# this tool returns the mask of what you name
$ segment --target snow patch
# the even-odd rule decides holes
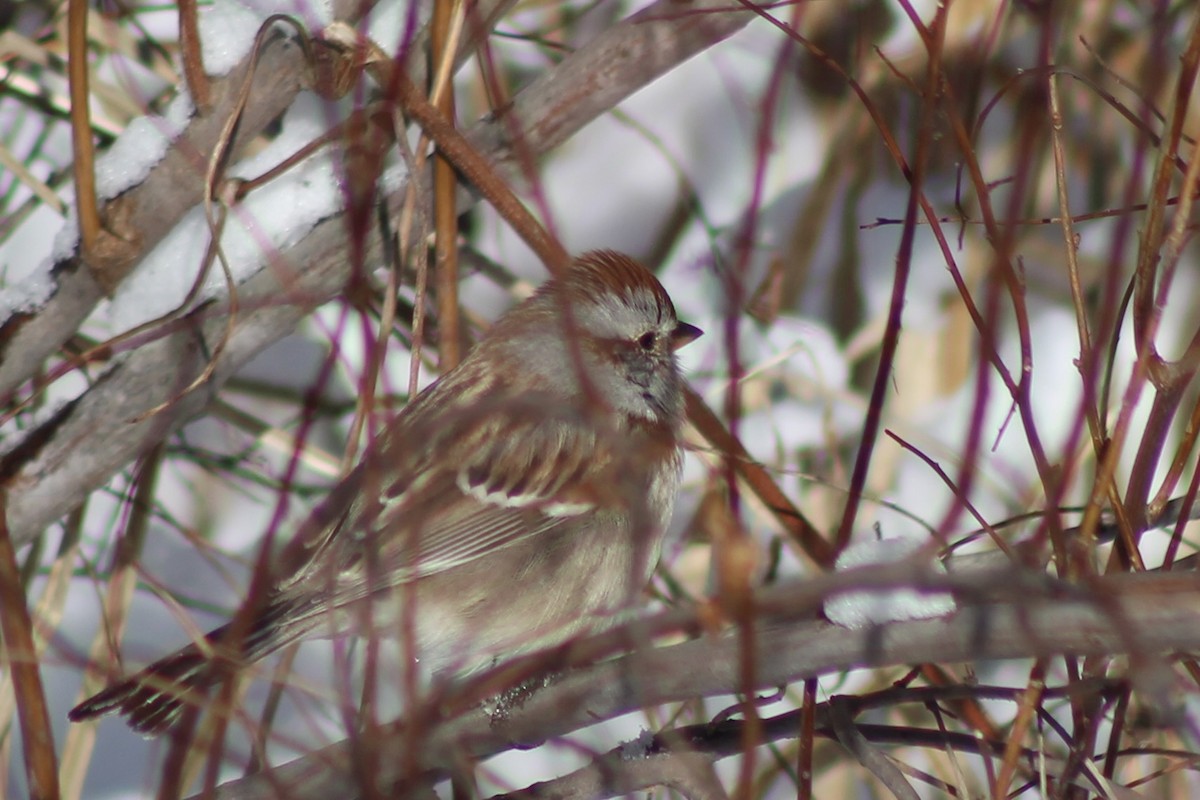
[[[836,625],[852,629],[861,629],[890,622],[935,618],[953,613],[957,607],[955,600],[949,593],[919,591],[914,589],[898,588],[842,593],[827,600],[824,608],[826,617]],[[846,548],[838,559],[835,568],[839,572],[866,565],[894,563],[913,555],[924,544],[923,540],[912,538],[860,541]],[[936,560],[930,568],[945,572],[944,567]]]

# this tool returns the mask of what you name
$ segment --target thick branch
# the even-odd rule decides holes
[[[1087,596],[1045,576],[1006,569],[946,575],[916,574],[905,565],[858,570],[771,589],[755,600],[758,608],[796,611],[763,623],[756,637],[757,686],[768,689],[806,678],[862,667],[882,667],[934,661],[975,661],[988,659],[1159,653],[1200,648],[1200,586],[1190,574],[1123,575],[1101,580]],[[672,646],[642,650],[621,658],[570,672],[497,721],[477,708],[416,736],[395,724],[379,746],[384,773],[371,777],[383,786],[401,781],[400,766],[418,758],[427,781],[443,775],[463,758],[482,759],[524,743],[542,742],[642,708],[699,697],[734,694],[744,687],[737,630],[730,630]],[[967,607],[944,619],[892,624],[857,632],[795,617],[832,590],[855,586],[905,583],[954,590],[962,596],[987,592],[995,601]],[[267,772],[224,785],[217,796],[226,800],[286,796],[298,799],[349,795],[356,788],[355,758],[344,741]],[[646,641],[650,634],[673,629],[699,629],[695,615],[673,611],[581,643],[577,652],[601,653],[615,641]],[[1120,618],[1119,622],[1093,598],[1102,595]]]
[[[212,107],[210,115],[193,118],[164,157],[139,184],[105,203],[100,214],[112,233],[129,244],[132,259],[126,266],[127,271],[169,233],[185,212],[200,202],[207,157],[215,148],[247,74],[249,58],[227,75],[210,83]],[[78,328],[105,293],[77,253],[52,267],[48,274],[56,286],[44,306],[14,314],[0,322],[0,401],[34,374],[45,359],[52,355]],[[291,39],[280,38],[264,49],[254,76],[235,151],[254,138],[289,106],[302,87],[306,72],[303,54]]]

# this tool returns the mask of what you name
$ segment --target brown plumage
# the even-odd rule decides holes
[[[281,558],[273,586],[241,642],[227,641],[228,625],[207,635],[207,646],[234,670],[297,640],[343,634],[398,636],[405,620],[411,620],[419,658],[437,674],[463,674],[497,659],[555,643],[610,622],[614,613],[633,604],[657,563],[678,482],[683,401],[674,349],[700,335],[697,329],[677,321],[671,300],[651,272],[624,255],[602,250],[579,257],[569,270],[500,319],[462,363],[424,391],[393,420],[384,436],[303,525]],[[150,736],[169,729],[187,703],[198,703],[223,672],[193,643],[96,695],[69,712],[74,722],[115,712],[126,715],[132,728]]]

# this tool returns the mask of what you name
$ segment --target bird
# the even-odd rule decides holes
[[[304,639],[377,635],[398,638],[414,647],[409,655],[436,677],[462,677],[509,657],[564,643],[577,635],[603,629],[636,605],[660,558],[681,476],[685,386],[675,352],[702,334],[699,328],[678,320],[672,300],[652,272],[632,258],[609,249],[585,253],[498,320],[464,358],[400,410],[354,468],[309,515],[277,559],[267,591],[239,618],[84,700],[67,714],[74,723],[120,713],[134,730],[148,737],[170,731],[187,707],[201,704],[215,683],[284,647]]]

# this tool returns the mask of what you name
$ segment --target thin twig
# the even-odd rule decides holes
[[[201,114],[207,114],[211,109],[211,91],[208,78],[204,68],[198,25],[196,0],[179,0],[178,7],[180,42],[185,81],[189,93],[196,107]]]

